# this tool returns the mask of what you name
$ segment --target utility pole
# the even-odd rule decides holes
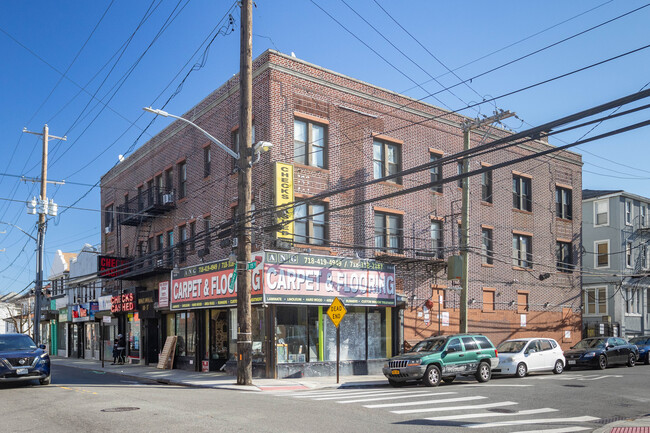
[[[237,385],[252,385],[252,336],[251,313],[251,272],[248,268],[248,264],[251,260],[251,222],[250,218],[252,178],[251,174],[252,162],[251,148],[252,144],[252,0],[242,0],[241,5],[240,64],[240,142],[238,166],[238,176],[237,237],[238,241],[236,270],[237,274],[237,320],[238,324],[237,341]]]
[[[469,251],[469,197],[470,193],[469,188],[469,176],[462,178],[461,241],[460,239],[462,264],[461,282],[460,305],[460,325],[459,333],[468,333],[468,305]],[[490,117],[482,119],[478,119],[464,122],[461,126],[463,130],[463,142],[465,151],[470,150],[470,133],[472,129],[477,129],[486,124],[490,124],[516,115],[513,112],[500,110]],[[470,158],[466,156],[463,160],[462,173],[465,174],[469,172]]]
[[[46,228],[46,215],[56,216],[57,211],[57,207],[51,199],[48,203],[46,194],[47,180],[47,169],[48,147],[49,139],[57,139],[67,141],[67,137],[50,136],[47,124],[45,124],[42,133],[38,133],[29,131],[25,128],[22,132],[42,136],[43,143],[41,177],[40,181],[41,187],[40,198],[38,203],[34,197],[31,203],[31,207],[28,203],[29,213],[39,213],[37,240],[37,262],[35,288],[34,315],[33,323],[34,328],[33,333],[35,343],[40,345],[40,326],[41,300],[43,285],[43,269],[44,239]]]

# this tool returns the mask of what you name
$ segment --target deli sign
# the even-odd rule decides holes
[[[112,278],[120,276],[125,274],[129,272],[131,267],[129,264],[132,260],[130,258],[120,257],[104,256],[100,255],[98,258],[98,276],[105,278]]]
[[[134,293],[127,293],[111,297],[111,313],[131,312],[136,310],[136,302]]]

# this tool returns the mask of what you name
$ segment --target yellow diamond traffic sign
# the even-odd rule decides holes
[[[330,318],[336,327],[338,328],[340,323],[342,319],[345,315],[347,311],[343,303],[336,297],[330,306],[327,311],[327,314]]]

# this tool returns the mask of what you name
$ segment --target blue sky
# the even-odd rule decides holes
[[[233,2],[208,0],[154,1],[101,0],[86,2],[0,2],[0,51],[3,61],[0,71],[0,221],[15,225],[35,236],[36,217],[26,213],[25,201],[38,194],[38,186],[19,178],[40,176],[41,143],[38,137],[21,133],[23,127],[39,132],[47,122],[51,134],[68,136],[67,142],[51,141],[48,178],[67,181],[63,186],[48,185],[48,197],[58,202],[60,215],[49,223],[46,240],[45,275],[49,272],[54,251],[78,252],[85,243],[100,244],[99,189],[90,187],[119,159],[168,124],[160,118],[147,128],[152,116],[142,111],[142,106],[160,107],[174,94],[166,110],[181,115],[235,73],[239,67],[239,11]],[[258,0],[253,14],[254,57],[269,47],[364,81],[418,98],[480,74],[645,5],[644,1],[447,2],[433,1],[396,2],[385,0]],[[454,110],[558,76],[649,44],[650,6],[474,80],[425,101]],[[519,119],[508,119],[507,127],[519,131],[638,91],[650,82],[650,48],[581,72],[462,112],[469,116],[490,115],[495,107],[517,112]],[[646,128],[585,145],[576,150],[584,157],[583,188],[622,189],[649,197],[650,169]],[[11,225],[0,224],[0,281],[0,293],[23,290],[35,278],[35,242]],[[647,119],[644,111],[597,127],[590,136]],[[550,140],[558,146],[579,138],[584,130]],[[204,63],[186,78],[179,92],[178,87],[193,65]],[[220,28],[205,57],[204,47]],[[234,26],[228,26],[228,12],[233,14]]]

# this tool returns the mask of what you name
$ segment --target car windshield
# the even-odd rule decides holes
[[[446,339],[434,339],[430,340],[424,340],[417,343],[409,352],[431,352],[440,351],[444,346]]]
[[[24,350],[32,350],[36,349],[36,345],[30,337],[26,335],[0,335],[0,352],[6,352]]]
[[[581,341],[577,344],[573,348],[580,349],[601,348],[605,348],[607,340],[605,339],[597,338],[595,339],[586,339]]]
[[[636,345],[639,344],[650,344],[650,338],[646,337],[635,337],[631,339],[630,338],[629,342]]]
[[[503,353],[517,353],[522,351],[527,342],[525,341],[506,341],[502,343],[497,347],[498,352]]]

